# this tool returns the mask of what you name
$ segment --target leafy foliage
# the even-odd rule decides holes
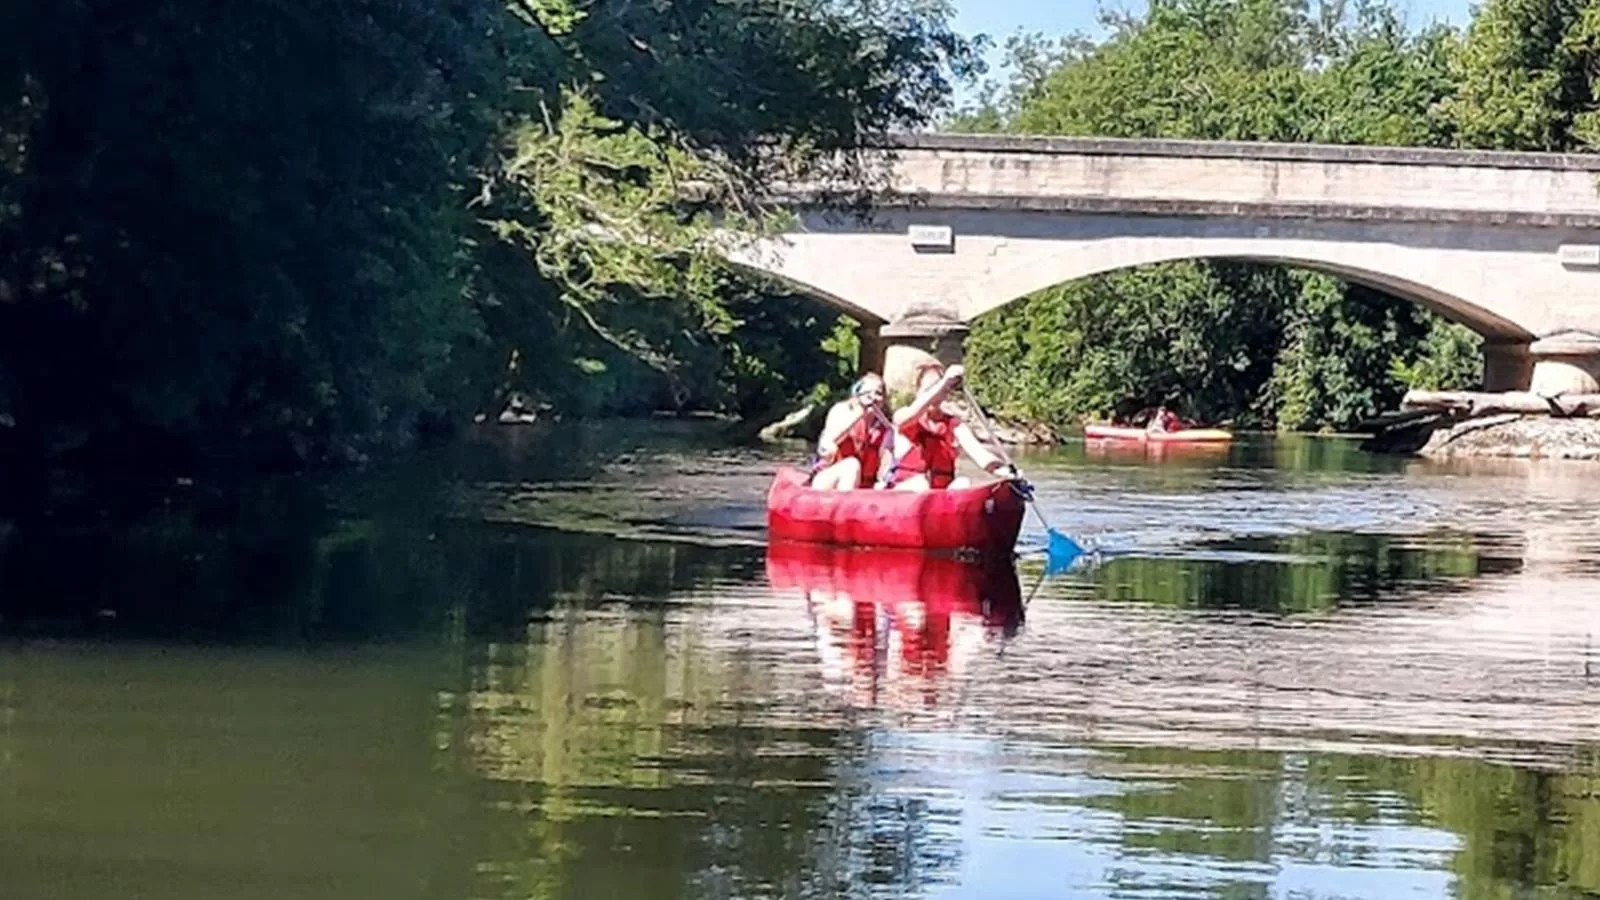
[[[1321,274],[1202,261],[1117,272],[1047,290],[977,324],[972,339],[974,381],[983,397],[1012,413],[1040,417],[1062,426],[1087,418],[1124,415],[1157,403],[1176,403],[1188,417],[1294,429],[1347,427],[1395,403],[1407,386],[1469,386],[1480,376],[1474,336],[1418,307]],[[1141,137],[1448,146],[1457,139],[1452,110],[1458,35],[1444,28],[1409,34],[1393,8],[1378,3],[1310,5],[1299,0],[1154,0],[1145,16],[1113,18],[1105,41],[1018,39],[1012,42],[1014,81],[1004,89],[992,88],[983,108],[963,111],[957,124],[1025,133]]]
[[[125,455],[138,448],[180,461],[202,454],[313,460],[406,440],[429,411],[460,419],[522,378],[578,409],[691,399],[690,366],[712,359],[728,366],[739,323],[724,301],[751,292],[714,266],[705,217],[683,203],[686,181],[756,223],[765,216],[747,201],[773,175],[839,159],[842,176],[866,177],[851,148],[878,131],[921,125],[974,62],[970,45],[947,30],[947,9],[918,0],[865,4],[840,0],[671,0],[662,3],[577,5],[566,0],[400,0],[384,4],[276,0],[237,11],[191,0],[81,0],[58,4],[9,4],[0,45],[0,404],[30,452]],[[817,340],[818,329],[800,322],[793,340]]]
[[[1246,266],[1188,263],[1143,268],[1056,289],[992,314],[969,338],[968,351],[974,382],[984,388],[986,402],[996,403],[1009,414],[1047,421],[1061,428],[1087,418],[1126,416],[1159,403],[1176,403],[1190,415],[1216,420],[1246,408],[1271,370],[1271,358],[1261,359],[1255,348],[1274,345],[1281,339],[1277,298],[1284,295],[1288,274]],[[1275,278],[1279,290],[1236,291],[1241,282]]]
[[[1593,0],[1491,0],[1476,16],[1450,69],[1460,88],[1447,104],[1448,115],[1462,145],[1510,149],[1563,151],[1593,146],[1600,135],[1595,79],[1600,72],[1600,6]]]

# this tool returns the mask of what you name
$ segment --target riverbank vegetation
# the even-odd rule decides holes
[[[758,304],[756,290],[717,266],[704,213],[715,206],[760,221],[753,199],[773,173],[860,162],[847,151],[876,134],[926,125],[976,59],[971,44],[951,32],[937,0],[679,0],[658,4],[583,4],[565,0],[398,0],[387,2],[280,0],[239,10],[194,0],[9,4],[0,46],[0,438],[21,456],[106,463],[131,459],[331,462],[406,443],[427,426],[465,421],[517,389],[570,413],[624,413],[687,405],[755,405],[819,375],[818,349],[838,317],[819,305]],[[685,208],[686,185],[698,186],[704,209]]]
[[[1489,0],[1465,32],[1441,26],[1409,31],[1395,6],[1368,2],[1308,4],[1294,0],[1153,0],[1147,15],[1110,15],[1106,39],[1018,37],[1009,44],[1012,77],[953,123],[960,131],[1567,151],[1589,150],[1596,132],[1594,83],[1600,3]],[[1314,272],[1227,262],[1187,261],[1113,273],[1053,288],[980,320],[968,346],[980,397],[1007,413],[1064,426],[1083,418],[1127,413],[1165,401],[1198,419],[1284,429],[1346,428],[1397,403],[1406,389],[1475,385],[1482,376],[1478,337],[1420,307]]]
[[[714,206],[761,223],[760,188],[773,177],[827,164],[849,184],[870,181],[853,149],[881,133],[936,124],[988,131],[1583,150],[1596,132],[1593,83],[1600,2],[1489,0],[1468,30],[1408,30],[1384,4],[1279,0],[1156,0],[1145,15],[1115,17],[1105,40],[1016,41],[1014,80],[949,122],[951,86],[977,72],[980,45],[953,33],[943,0],[677,0],[662,4],[579,4],[569,0],[455,0],[442,3],[281,0],[239,11],[187,0],[12,4],[0,42],[0,442],[14,459],[308,464],[353,459],[498,410],[513,391],[570,416],[697,408],[760,414],[848,376],[853,337],[834,310],[751,283],[717,263],[704,213]],[[1478,376],[1476,338],[1420,309],[1314,273],[1198,260],[1109,275],[1048,291],[980,321],[970,345],[979,394],[1007,413],[1061,424],[1175,398],[1188,416],[1288,428],[1342,427],[1393,403],[1406,386],[1464,387]]]

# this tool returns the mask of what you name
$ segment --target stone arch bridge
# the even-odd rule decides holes
[[[1332,274],[1424,305],[1486,337],[1486,390],[1530,390],[1546,394],[1600,391],[1600,156],[1311,145],[926,134],[897,137],[881,148],[889,182],[866,217],[824,209],[803,185],[793,189],[799,224],[787,234],[741,245],[729,258],[833,304],[862,322],[863,366],[881,366],[894,383],[926,352],[954,361],[973,318],[1044,288],[1086,276],[1156,262],[1203,258],[1283,263]]]

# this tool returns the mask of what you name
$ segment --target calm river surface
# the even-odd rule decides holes
[[[709,428],[603,426],[557,437],[530,430],[498,432],[474,446],[341,484],[125,484],[107,506],[105,485],[54,484],[53,513],[0,515],[0,897],[188,900],[414,898],[1363,897],[1566,898],[1600,894],[1600,466],[1546,462],[1437,463],[1367,456],[1340,439],[1251,440],[1225,451],[1107,454],[1076,445],[1023,458],[1051,520],[1099,551],[1068,571],[1046,574],[1035,520],[1014,571],[766,550],[762,494],[781,453],[720,447]]]

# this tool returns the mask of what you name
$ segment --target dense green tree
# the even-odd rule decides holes
[[[948,75],[962,75],[974,61],[969,46],[942,26],[948,10],[942,3],[913,0],[869,4],[823,0],[795,5],[753,0],[744,3],[680,2],[666,15],[647,7],[537,9],[532,16],[572,57],[605,76],[556,102],[547,98],[515,128],[506,163],[491,176],[484,194],[498,199],[489,212],[495,232],[525,244],[565,315],[666,381],[680,404],[693,390],[685,381],[709,344],[735,345],[738,324],[725,307],[731,283],[719,265],[706,216],[686,217],[681,187],[692,183],[708,189],[711,202],[746,226],[760,226],[769,216],[754,200],[766,178],[828,164],[848,183],[865,178],[859,156],[825,152],[855,146],[863,137],[924,122],[945,102]],[[526,289],[514,276],[510,293],[529,303]]]
[[[1478,11],[1459,50],[1453,57],[1451,72],[1458,89],[1444,106],[1461,145],[1502,149],[1563,151],[1591,148],[1600,137],[1600,120],[1596,111],[1596,78],[1600,76],[1600,5],[1590,0],[1490,0]]]
[[[1437,385],[1468,385],[1478,377],[1477,337],[1419,308],[1316,273],[1254,270],[1231,263],[1186,262],[1106,275],[1046,291],[978,324],[973,337],[975,382],[982,396],[1014,413],[1043,417],[1059,425],[1175,400],[1192,417],[1292,428],[1346,427],[1397,402],[1411,378]],[[1005,89],[992,91],[985,107],[963,113],[958,124],[1025,133],[1274,141],[1427,145],[1450,144],[1454,133],[1442,103],[1451,96],[1455,34],[1440,27],[1412,35],[1388,5],[1327,3],[1314,7],[1302,0],[1153,0],[1145,16],[1110,18],[1110,35],[1098,44],[1018,39],[1012,43],[1015,77]],[[1001,372],[1022,374],[1003,384]]]
[[[1008,412],[1066,427],[1083,418],[1130,414],[1159,403],[1176,403],[1186,414],[1214,421],[1246,410],[1272,370],[1272,357],[1259,354],[1257,347],[1278,345],[1282,338],[1280,301],[1296,288],[1288,273],[1258,267],[1179,263],[1147,267],[1056,289],[998,311],[970,335],[968,348],[974,382],[984,387],[986,398]]]
[[[972,61],[969,44],[949,32],[941,3],[756,0],[580,5],[560,0],[448,0],[443,3],[278,0],[237,11],[190,0],[81,0],[41,5],[12,0],[0,40],[0,404],[7,443],[41,454],[72,448],[122,456],[140,449],[179,459],[244,452],[303,459],[405,439],[427,410],[467,415],[518,365],[566,400],[582,399],[599,374],[642,365],[635,402],[659,388],[681,401],[690,362],[728,358],[740,324],[723,299],[750,293],[713,265],[706,215],[682,202],[694,192],[759,224],[767,215],[749,200],[773,173],[834,159],[861,176],[852,148],[874,133],[922,124]]]
[[[1298,112],[1306,80],[1304,48],[1313,23],[1294,0],[1157,0],[1144,17],[1115,20],[1112,35],[1092,52],[1049,71],[1011,117],[1013,129],[1024,133],[1249,140],[1292,140],[1298,138]]]
[[[144,2],[29,5],[8,19],[7,82],[23,90],[0,101],[27,119],[21,153],[5,188],[11,208],[0,242],[0,356],[13,387],[12,413],[24,432],[72,442],[97,429],[126,441],[141,430],[196,435],[310,434],[317,426],[360,433],[385,430],[391,409],[423,403],[452,345],[473,330],[455,282],[453,225],[466,217],[451,202],[452,159],[488,137],[465,106],[451,105],[448,72],[473,69],[472,20],[457,6],[335,4],[310,15],[288,3],[234,11],[197,3]]]

